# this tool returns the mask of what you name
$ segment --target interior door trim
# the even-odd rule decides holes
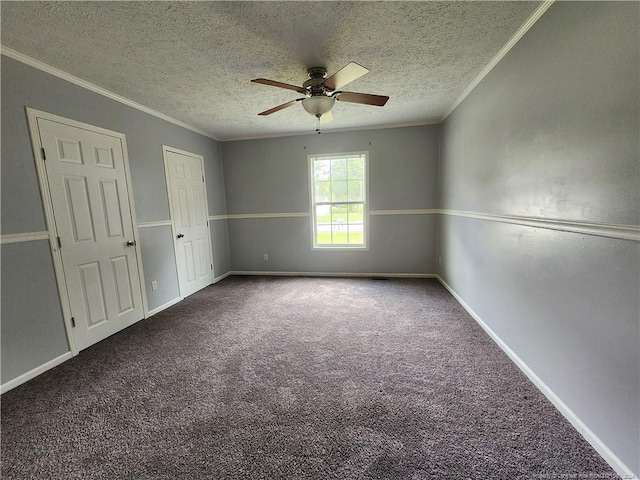
[[[51,193],[48,182],[43,154],[43,150],[38,123],[38,118],[64,124],[73,127],[88,130],[93,132],[118,138],[122,143],[126,184],[133,230],[134,239],[139,246],[140,242],[132,188],[126,139],[124,134],[31,108],[26,106],[26,111],[38,182],[44,210],[46,227],[49,234],[48,238],[52,255],[56,280],[67,338],[72,355],[76,356],[79,351],[75,341],[71,319],[70,299],[65,280],[61,253],[56,240],[58,236]],[[148,306],[144,282],[144,275],[140,248],[136,248],[135,253],[139,274],[139,279],[143,305],[143,319],[148,317]]]

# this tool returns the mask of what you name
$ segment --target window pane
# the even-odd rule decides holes
[[[355,205],[349,205],[348,215],[347,220],[349,224],[364,224],[364,204],[357,204]]]
[[[335,202],[336,201],[348,201],[348,181],[335,181],[335,180],[331,182],[331,190],[332,196],[331,200]]]
[[[332,244],[347,244],[348,242],[347,224],[348,220],[348,216],[347,205],[341,204],[336,204],[331,206],[332,228]]]
[[[314,181],[326,181],[330,180],[331,162],[330,160],[314,160],[313,164],[314,166]]]
[[[364,230],[363,225],[356,225],[350,224],[348,227],[348,243],[353,245],[354,244],[363,244],[364,234],[363,235]]]
[[[343,158],[331,159],[331,180],[347,180],[347,164],[346,159]]]
[[[364,179],[365,175],[364,163],[364,159],[361,157],[353,157],[348,159],[348,177],[351,181],[351,179]]]
[[[351,180],[351,178],[348,182],[348,198],[347,196],[348,201],[364,201],[364,180]]]
[[[324,224],[329,225],[331,222],[331,205],[317,205],[316,208],[316,225],[322,225]]]
[[[317,245],[331,245],[332,243],[332,239],[331,235],[330,226],[325,230],[318,230],[316,234],[317,235],[316,242]]]
[[[316,206],[315,212],[316,216],[316,244],[323,244],[327,245],[332,243],[331,238],[331,207],[328,205]]]
[[[352,245],[360,245],[364,243],[364,204],[358,204],[356,205],[349,205],[348,212],[348,243]]]
[[[339,225],[333,224],[333,231],[332,242],[335,246],[335,244],[348,244],[348,233],[346,225]]]
[[[346,228],[344,228],[348,222],[348,216],[347,205],[341,204],[336,204],[331,206],[331,222],[334,227],[334,232],[341,229],[346,230]]]
[[[315,202],[326,202],[331,201],[331,181],[317,181],[314,186],[315,192],[314,191],[315,198]]]

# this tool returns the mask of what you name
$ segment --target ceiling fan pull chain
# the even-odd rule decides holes
[[[319,135],[323,133],[320,131],[320,116],[322,115],[316,115],[317,123],[316,133]]]

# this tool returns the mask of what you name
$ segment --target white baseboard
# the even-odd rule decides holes
[[[233,275],[254,276],[293,276],[316,277],[355,277],[359,278],[364,277],[387,278],[437,278],[437,274],[409,273],[360,273],[338,272],[293,272],[271,271],[232,271],[227,274]]]
[[[581,435],[603,458],[622,479],[629,480],[638,480],[630,468],[623,463],[606,445],[603,441],[592,432],[586,425],[555,393],[545,382],[540,379],[537,375],[474,311],[438,274],[436,277],[440,282],[456,299],[460,304],[517,366],[550,401]]]
[[[160,306],[153,309],[148,312],[145,318],[148,318],[176,304],[183,300],[183,297],[178,297]],[[228,272],[215,278],[214,278],[211,284],[214,284],[222,280],[232,274],[232,272]]]
[[[214,278],[212,282],[212,284],[215,284],[231,275],[233,273],[230,271],[226,272],[226,273]]]
[[[0,388],[0,393],[2,394],[24,383],[49,370],[73,357],[72,352],[68,352],[45,363],[1,385]]]
[[[149,311],[145,317],[146,318],[148,318],[174,305],[184,299],[182,297],[178,297],[164,304]]]

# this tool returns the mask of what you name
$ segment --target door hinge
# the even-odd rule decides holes
[[[213,264],[211,264],[211,270],[213,270]]]
[[[203,184],[205,181],[205,179],[203,175],[202,178]]]
[[[61,248],[61,239],[58,235],[57,237],[57,240],[58,248]]]
[[[41,147],[41,151],[42,159],[45,160],[46,160],[46,153],[44,147]]]
[[[71,322],[72,328],[75,328],[76,327],[75,318],[73,317],[71,317]]]

